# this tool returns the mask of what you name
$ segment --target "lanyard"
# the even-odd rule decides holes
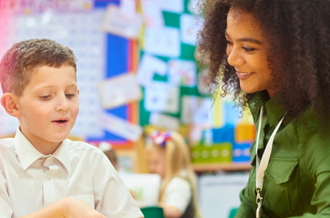
[[[261,192],[263,187],[263,183],[264,173],[268,165],[273,145],[273,142],[276,134],[281,124],[284,119],[286,114],[284,115],[277,125],[268,142],[266,148],[262,157],[259,166],[258,151],[259,139],[261,130],[261,126],[263,114],[263,105],[261,108],[258,129],[257,137],[256,142],[256,191],[257,193],[256,202],[258,205],[258,207],[256,211],[256,218],[260,218],[261,216],[261,210],[262,202],[263,198],[261,197],[260,192]]]

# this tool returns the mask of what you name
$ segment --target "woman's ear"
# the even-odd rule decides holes
[[[21,116],[21,113],[17,105],[17,101],[18,99],[14,94],[10,93],[6,93],[2,95],[1,100],[1,104],[9,115],[10,115],[17,118]]]

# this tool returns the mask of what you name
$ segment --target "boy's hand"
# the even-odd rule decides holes
[[[73,197],[66,197],[37,211],[34,212],[21,218],[38,218],[42,217],[53,218],[107,218],[101,214],[82,201]]]
[[[100,213],[92,208],[84,202],[80,200],[73,197],[67,197],[66,200],[68,204],[67,205],[67,211],[64,217],[67,218],[107,218],[104,216]]]

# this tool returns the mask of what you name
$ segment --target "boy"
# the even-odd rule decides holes
[[[76,82],[76,68],[75,57],[70,49],[50,40],[42,39],[22,41],[12,46],[6,53],[0,63],[0,79],[3,91],[1,102],[7,113],[18,118],[20,124],[14,139],[0,139],[0,218],[22,217],[26,218],[37,217],[50,217],[81,218],[85,217],[134,218],[144,217],[120,178],[107,158],[100,150],[84,142],[74,142],[66,139],[74,125],[79,109],[78,90]]]

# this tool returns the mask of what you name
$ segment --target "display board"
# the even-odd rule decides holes
[[[128,140],[106,130],[102,124],[102,114],[107,113],[128,121],[133,117],[131,108],[129,104],[110,109],[104,109],[101,105],[98,87],[100,82],[106,79],[128,72],[130,67],[130,48],[131,44],[130,40],[125,38],[106,33],[100,30],[100,26],[104,15],[105,7],[110,4],[119,5],[120,1],[102,1],[76,1],[75,7],[71,6],[72,1],[68,1],[67,5],[63,0],[60,5],[53,1],[42,2],[38,1],[29,1],[31,4],[23,4],[25,1],[16,1],[15,3],[9,4],[1,3],[1,14],[0,20],[2,28],[0,32],[1,43],[0,50],[0,56],[15,43],[24,40],[36,38],[45,38],[54,40],[72,49],[77,59],[77,81],[80,92],[80,111],[78,115],[76,123],[71,133],[72,135],[81,137],[92,143],[97,143],[101,141],[108,141],[115,146],[128,147],[132,146]],[[0,109],[0,134],[3,136],[14,134],[19,123],[16,119],[7,115],[3,108]],[[77,7],[79,2],[82,7]]]

